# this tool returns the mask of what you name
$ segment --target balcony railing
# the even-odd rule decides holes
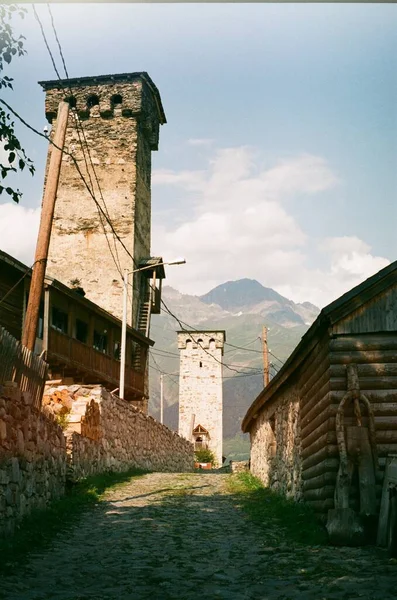
[[[114,388],[118,387],[120,374],[120,362],[112,357],[93,348],[53,328],[49,328],[47,360],[50,365],[56,361],[63,363],[67,367],[86,373],[90,379],[107,382]],[[126,397],[131,394],[144,395],[144,373],[139,372],[134,370],[131,366],[126,365],[125,380]]]

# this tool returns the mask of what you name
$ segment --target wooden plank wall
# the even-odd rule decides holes
[[[0,304],[0,326],[3,326],[11,335],[17,339],[21,339],[22,331],[23,307],[24,283],[23,279],[18,285],[17,284],[23,274],[18,270],[5,263],[2,263],[0,277],[0,300],[4,299]],[[15,285],[17,286],[7,295]]]
[[[299,384],[300,402],[300,422],[302,457],[302,483],[304,500],[311,505],[318,512],[323,513],[333,506],[334,480],[339,461],[333,446],[331,396],[330,391],[330,380],[329,339],[326,333],[317,345],[306,359],[300,370]]]

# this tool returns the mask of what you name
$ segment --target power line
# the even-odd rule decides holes
[[[34,266],[36,263],[46,261],[46,259],[42,258],[44,259],[39,259],[35,261],[32,265],[32,266],[28,267],[25,272],[22,276],[0,300],[0,304],[2,304],[7,298],[17,287],[23,280],[32,270]]]
[[[71,158],[79,175],[83,182],[87,190],[94,201],[105,218],[107,217],[88,185],[83,175],[75,157],[71,153],[64,149],[58,146],[48,137],[36,129],[32,126],[11,107],[7,102],[0,98],[0,102],[23,124],[29,129],[37,135],[44,138],[45,140],[63,153]],[[114,234],[132,260],[133,260],[136,265],[135,260],[120,238],[115,230],[111,221],[108,221],[109,225],[111,228]]]
[[[184,326],[186,326],[193,330],[193,332],[196,332],[195,328],[181,320],[174,314],[171,311],[166,304],[162,298],[161,302],[167,312],[171,316],[176,320],[183,331],[190,334],[193,341],[207,354],[214,360],[223,366],[224,366],[230,370],[235,372],[241,375],[242,372],[219,360],[204,348],[201,343],[197,340],[195,340],[193,335],[191,335],[192,331],[187,330]]]
[[[79,120],[76,109],[71,107],[74,113],[75,119],[75,126],[85,164],[86,170],[90,183],[92,189],[91,196],[94,197],[94,187],[88,165],[83,143],[80,134],[80,128],[85,142],[89,159],[103,204],[106,212],[105,217],[106,221],[111,225],[110,216],[99,183],[83,127]],[[112,259],[122,279],[123,277],[121,267],[114,235],[113,236],[115,251],[117,258],[115,258],[108,239],[106,229],[102,219],[102,216],[99,210],[99,204],[95,197],[95,203],[99,218]],[[63,90],[66,89],[58,71],[41,21],[34,6],[35,17],[39,24],[45,44],[46,46],[59,81]],[[73,94],[69,81],[69,77],[60,42],[57,33],[53,16],[49,5],[47,5],[51,18],[52,26],[57,43],[67,79],[67,84],[72,98]],[[113,227],[110,228],[114,231]]]

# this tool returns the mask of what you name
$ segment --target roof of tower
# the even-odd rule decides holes
[[[42,81],[38,82],[46,91],[52,89],[70,87],[83,87],[91,85],[102,85],[111,84],[119,82],[127,82],[136,79],[141,79],[150,89],[155,99],[158,111],[159,119],[161,124],[167,123],[159,91],[147,72],[133,72],[131,73],[114,74],[91,76],[87,76],[65,79],[61,79]]]
[[[208,334],[215,333],[219,333],[223,334],[225,342],[226,340],[226,331],[224,330],[210,329],[208,330],[179,330],[175,332],[178,334],[198,334],[203,333]]]

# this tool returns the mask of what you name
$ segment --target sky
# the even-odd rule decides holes
[[[166,283],[187,294],[204,294],[216,285],[246,277],[254,279],[297,302],[310,301],[321,308],[397,258],[397,244],[395,236],[397,176],[397,5],[388,4],[52,4],[52,11],[70,76],[147,71],[159,89],[168,122],[160,130],[160,147],[153,155],[152,190],[152,253],[168,261],[184,256],[187,265],[168,267]],[[10,181],[24,193],[19,206],[0,195],[0,248],[30,265],[33,261],[48,143],[18,124],[17,131],[27,152],[37,165],[34,178],[27,173]],[[27,56],[16,58],[4,73],[14,78],[14,91],[1,94],[29,123],[41,131],[45,125],[44,94],[37,81],[57,78],[29,4],[26,19],[12,18],[13,29],[26,37]],[[36,5],[60,70],[61,64],[46,5]]]

